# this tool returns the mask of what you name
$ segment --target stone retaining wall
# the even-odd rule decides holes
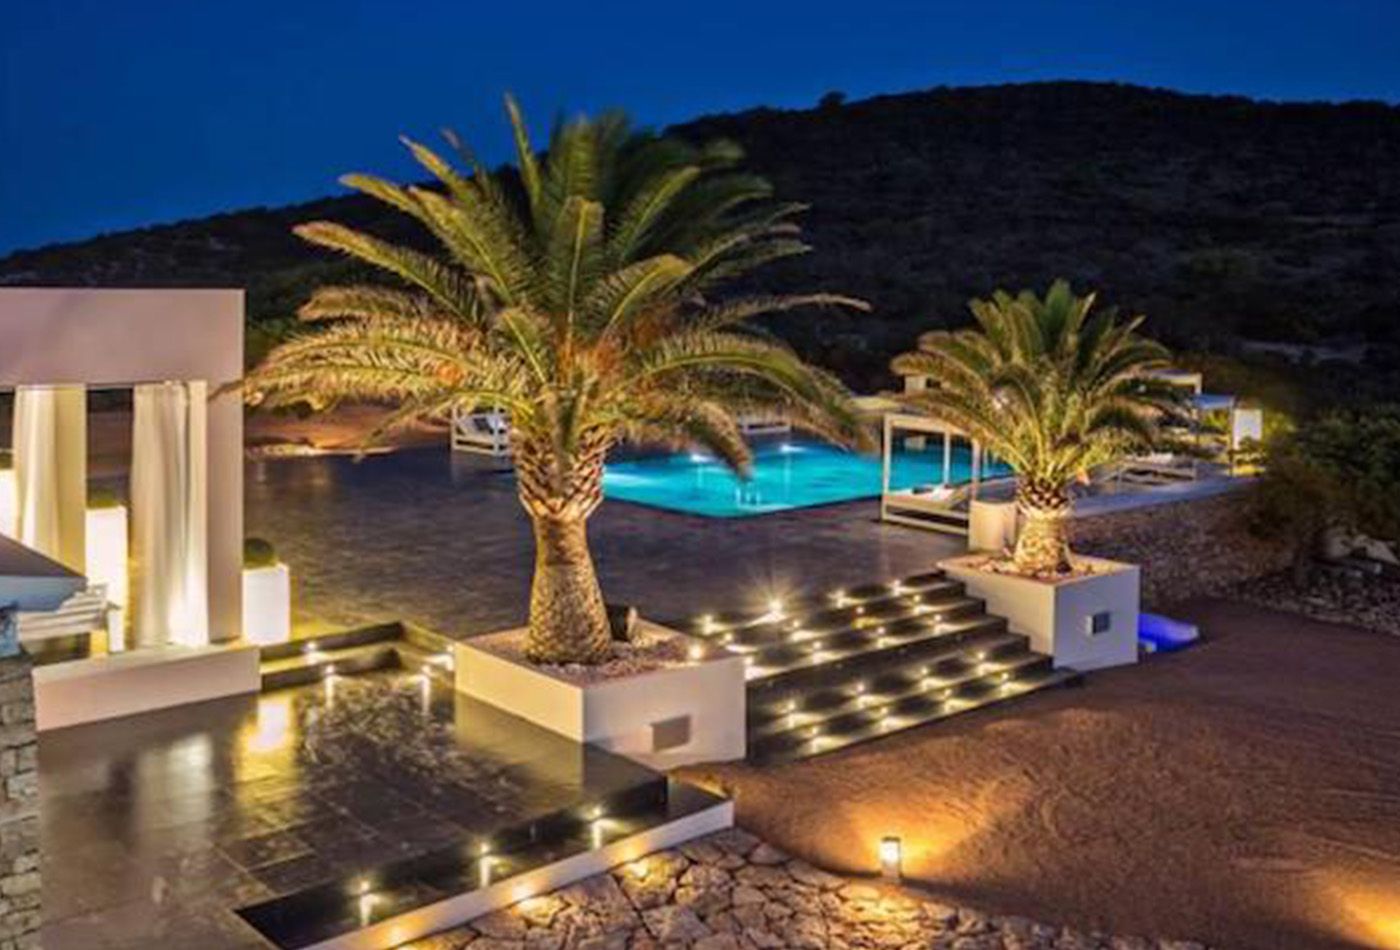
[[[1016,917],[994,917],[942,904],[914,891],[831,875],[775,849],[737,828],[657,853],[547,895],[532,898],[461,927],[409,945],[400,950],[665,950],[676,948],[708,950],[1007,950],[1201,950],[1202,944],[1184,941],[1113,937],[1052,926]]]
[[[1246,491],[1235,491],[1203,499],[1177,502],[1075,519],[1072,525],[1075,552],[1140,564],[1142,568],[1142,592],[1144,607],[1158,607],[1194,597],[1221,594],[1246,581],[1287,568],[1290,554],[1284,545],[1255,537],[1246,526],[1250,494]]]
[[[0,950],[29,950],[39,947],[40,909],[40,871],[37,748],[31,660],[23,653],[0,660]]]

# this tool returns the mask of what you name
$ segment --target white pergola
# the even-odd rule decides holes
[[[0,288],[0,387],[15,392],[13,499],[4,516],[17,541],[92,581],[105,571],[103,597],[130,580],[130,636],[118,632],[106,655],[39,668],[35,676],[41,729],[257,688],[256,650],[225,646],[242,637],[243,413],[241,394],[224,388],[242,379],[244,311],[242,290]],[[87,394],[94,389],[129,388],[133,394],[130,521],[94,519],[87,503]],[[114,528],[113,538],[98,537],[97,525]],[[128,540],[136,571],[125,561]]]
[[[984,456],[981,445],[960,429],[934,417],[890,411],[883,416],[881,518],[886,521],[962,534],[968,533],[968,509],[983,483],[982,473]],[[937,485],[894,488],[891,483],[894,451],[897,438],[902,433],[912,433],[910,441],[940,437],[942,441],[942,479]],[[969,443],[971,450],[970,480],[955,485],[952,478],[954,441],[960,439]]]

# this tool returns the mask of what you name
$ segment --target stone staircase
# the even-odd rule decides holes
[[[397,622],[392,622],[351,629],[322,636],[262,646],[260,650],[261,687],[264,692],[317,682],[331,676],[363,674],[386,669],[404,669],[424,672],[436,679],[444,679],[450,683],[453,669],[451,642],[440,636]]]
[[[885,584],[869,585],[770,604],[765,612],[716,614],[699,618],[683,627],[745,655],[748,666],[748,751],[750,762],[773,763],[806,758],[1054,686],[1078,683],[1079,672],[1053,668],[1050,658],[1030,650],[1026,637],[1009,631],[1005,619],[985,613],[983,601],[967,595],[962,584],[936,571]]]

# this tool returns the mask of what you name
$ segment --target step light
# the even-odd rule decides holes
[[[357,898],[358,914],[360,927],[368,927],[373,919],[373,910],[376,904],[380,903],[382,898],[369,890],[369,885],[367,881],[360,881],[360,888],[357,892]]]

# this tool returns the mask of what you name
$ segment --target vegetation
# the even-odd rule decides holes
[[[857,389],[888,388],[888,361],[924,328],[963,324],[966,300],[994,286],[1043,287],[1058,276],[1108,292],[1124,309],[1152,314],[1154,335],[1173,347],[1231,353],[1242,337],[1307,342],[1348,335],[1372,344],[1363,366],[1313,365],[1300,381],[1331,399],[1400,399],[1400,322],[1394,289],[1400,285],[1400,108],[1373,103],[1280,104],[1096,83],[1043,83],[975,88],[947,88],[838,103],[839,95],[813,110],[760,109],[697,120],[670,131],[692,143],[727,137],[745,147],[746,166],[815,206],[803,225],[820,253],[784,262],[762,274],[765,288],[777,292],[834,286],[872,302],[874,313],[857,321],[836,313],[818,325],[777,317],[764,322],[808,360],[830,367]],[[332,219],[386,240],[428,249],[407,218],[360,194],[291,207],[255,209],[26,253],[0,260],[0,283],[127,286],[246,286],[253,322],[287,320],[315,286],[364,280],[369,269],[320,253],[291,237],[293,223]]]
[[[256,537],[247,537],[243,545],[243,568],[248,569],[254,569],[275,566],[278,562],[275,546],[269,541]]]
[[[1326,537],[1331,530],[1388,541],[1400,540],[1400,404],[1332,412],[1272,438],[1266,446],[1267,467],[1255,494],[1254,520],[1260,533],[1286,540],[1292,548],[1294,581],[1301,587],[1307,582],[1313,562],[1323,553]]]
[[[1071,483],[1136,449],[1151,447],[1159,441],[1159,422],[1177,405],[1179,389],[1143,376],[1169,364],[1168,350],[1136,332],[1145,318],[1138,316],[1121,322],[1112,309],[1093,310],[1095,295],[1077,296],[1066,282],[1057,280],[1043,297],[1026,290],[1014,297],[1003,291],[970,304],[977,329],[929,332],[919,339],[918,350],[895,358],[892,369],[901,376],[928,376],[928,389],[902,397],[914,407],[961,429],[1017,472],[1017,506],[1024,521],[1013,556],[1017,571],[1034,576],[1062,574],[1072,569],[1066,523],[1072,504]]]
[[[87,492],[86,505],[88,510],[116,508],[122,506],[122,500],[117,491],[110,487],[89,485]]]
[[[380,432],[462,410],[496,409],[508,415],[519,496],[534,525],[536,553],[527,654],[541,662],[596,662],[610,649],[609,622],[587,545],[586,521],[600,503],[603,463],[608,450],[622,438],[677,445],[699,442],[741,471],[751,460],[734,415],[748,411],[772,412],[839,444],[863,443],[867,437],[844,388],[835,378],[806,364],[786,345],[749,327],[750,318],[812,305],[865,309],[857,300],[829,294],[717,296],[728,283],[762,265],[806,252],[793,219],[800,206],[772,202],[769,183],[739,170],[740,150],[724,140],[697,146],[633,131],[617,113],[557,125],[543,158],[536,155],[515,104],[507,101],[517,149],[518,177],[506,180],[474,165],[466,175],[437,153],[413,141],[405,143],[438,187],[401,186],[370,175],[347,175],[343,183],[417,220],[440,247],[436,255],[326,221],[303,225],[296,232],[311,243],[343,252],[392,276],[400,286],[362,285],[321,287],[301,309],[301,317],[327,324],[276,348],[247,381],[252,399],[273,405],[303,400],[323,405],[346,399],[394,404]]]

